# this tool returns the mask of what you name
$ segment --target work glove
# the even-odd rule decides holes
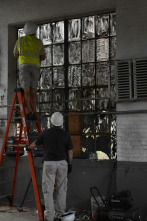
[[[72,164],[68,164],[68,173],[69,175],[72,171]]]

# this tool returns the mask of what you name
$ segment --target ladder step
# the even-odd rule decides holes
[[[8,144],[5,146],[12,147],[26,147],[26,145],[24,144]]]
[[[8,156],[16,156],[17,152],[17,150],[13,151],[7,151],[4,153]],[[19,154],[21,157],[24,153],[24,151],[22,150],[20,150]]]

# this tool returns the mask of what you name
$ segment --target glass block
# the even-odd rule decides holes
[[[112,135],[116,135],[117,124],[116,123],[116,115],[110,115],[111,117],[111,133]]]
[[[95,116],[93,115],[86,115],[88,116],[84,116],[83,119],[83,133],[86,133],[84,134],[88,133],[92,133],[93,132],[94,134],[95,130]]]
[[[40,38],[43,42],[44,45],[48,45],[52,43],[52,35],[51,24],[43,24],[45,25],[41,25],[40,28]]]
[[[101,110],[107,110],[109,107],[109,103],[110,97],[109,93],[108,88],[101,88],[97,89],[97,96],[95,97],[99,98],[96,102],[96,107]]]
[[[18,30],[18,38],[25,36],[23,29],[23,28],[19,29]]]
[[[97,97],[102,98],[109,98],[109,92],[107,87],[103,87],[105,88],[97,88]]]
[[[74,101],[69,102],[71,101],[69,101],[68,106],[69,104],[69,111],[80,111],[81,109],[81,101],[75,101],[76,99],[80,99],[81,97],[81,93],[80,89],[70,89],[69,92],[69,100],[74,100]]]
[[[70,43],[69,45],[69,49],[68,47],[69,51],[68,50],[69,57],[69,63],[72,64],[77,64],[81,62],[81,43],[80,42],[76,42],[74,43]]]
[[[53,43],[63,43],[64,41],[64,21],[59,21],[61,22],[53,23],[52,22],[53,28]]]
[[[97,151],[101,151],[101,159],[109,159],[110,155],[110,151],[111,137],[106,135],[99,135],[101,136],[97,136],[96,139],[96,149]]]
[[[81,66],[75,65],[73,66],[69,66],[68,71],[68,86],[70,87],[75,86],[79,87],[77,86],[81,86]]]
[[[97,106],[99,110],[108,110],[110,105],[109,100],[110,99],[100,99],[98,102],[98,106]]]
[[[106,153],[107,155],[112,157],[115,158],[116,156],[116,116],[114,115],[104,115],[100,114],[102,115],[98,115],[97,119],[97,123],[96,130],[98,133],[107,134],[102,136],[103,135],[96,136],[96,143],[97,149],[102,151]],[[111,135],[108,135],[109,134]]]
[[[53,65],[63,65],[64,63],[64,45],[62,44],[58,44],[60,45],[53,45]]]
[[[51,53],[52,46],[46,46],[45,49],[46,59],[42,61],[41,62],[41,67],[45,67],[53,65],[52,64],[52,51]]]
[[[62,89],[54,89],[53,92],[53,107],[54,111],[63,111],[65,106],[65,101],[64,103],[65,97],[64,90]]]
[[[97,39],[96,42],[96,53],[97,61],[108,61],[109,57],[109,39],[105,38],[101,39]]]
[[[96,16],[95,18],[96,20],[95,19],[96,25],[96,37],[105,37],[109,36],[109,15],[104,15],[100,16]]]
[[[110,124],[111,130],[111,158],[115,159],[116,157],[116,150],[117,146],[116,135],[116,128],[117,130],[116,125],[117,127],[116,122],[116,115],[110,115],[111,117],[111,126]]]
[[[89,135],[85,136],[82,136],[82,142],[81,140],[82,148],[83,150],[84,148],[84,152],[82,153],[84,158],[88,158],[87,159],[89,158],[89,154],[95,152],[95,137],[91,135],[87,136]]]
[[[94,86],[95,84],[95,64],[83,64],[82,67],[82,86]]]
[[[83,89],[82,94],[84,95],[82,97],[85,99],[89,99],[91,100],[87,100],[83,101],[83,110],[86,111],[95,110],[95,100],[92,100],[92,98],[95,98],[95,89],[89,88],[91,89]]]
[[[110,36],[116,36],[116,13],[110,13]]]
[[[95,60],[95,42],[94,40],[91,40],[87,41],[83,41],[82,44],[82,62],[85,63],[90,62],[94,62]]]
[[[115,86],[111,86],[111,96],[110,100],[111,104],[111,109],[115,109],[116,107],[116,87]]]
[[[41,89],[50,88],[52,87],[52,68],[42,68],[41,71],[40,86]]]
[[[42,117],[42,113],[40,116],[40,121],[42,129],[42,130],[46,130],[46,129],[50,128],[50,117],[48,117],[44,115]]]
[[[52,96],[51,91],[47,91],[45,92],[39,92],[39,101],[38,99],[39,105],[39,111],[49,111],[51,108],[51,102]],[[44,102],[48,102],[49,103],[44,103]]]
[[[108,85],[108,75],[110,71],[109,68],[109,63],[107,62],[99,62],[98,64],[97,62],[96,69],[96,84],[99,85]]]
[[[114,38],[110,38],[110,58],[111,60],[115,60],[116,56],[116,37],[112,37]]]
[[[86,17],[82,19],[82,39],[87,39],[94,38],[95,36],[95,27],[94,20],[94,16],[89,16],[91,17]]]
[[[53,68],[53,86],[56,87],[64,87],[65,84],[64,69],[63,67],[57,67]]]
[[[116,67],[115,63],[111,63],[110,65],[111,73],[111,84],[114,84],[115,86],[116,82]]]
[[[68,23],[68,41],[75,41],[80,40],[81,26],[81,20],[79,19],[71,19],[73,20],[69,20]]]
[[[110,128],[109,127],[110,123],[109,116],[107,115],[102,114],[98,114],[96,118],[96,133],[110,133]]]
[[[116,159],[117,155],[117,142],[116,135],[112,136],[111,137],[111,150],[110,148],[111,152],[111,159]]]

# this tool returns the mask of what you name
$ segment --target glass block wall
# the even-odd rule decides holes
[[[109,14],[96,15],[68,20],[55,22],[49,22],[38,26],[37,35],[38,38],[42,39],[46,53],[46,60],[41,63],[41,75],[37,90],[38,104],[37,106],[40,117],[43,130],[50,126],[49,117],[55,111],[60,111],[65,117],[65,129],[68,130],[77,146],[77,151],[74,156],[81,158],[89,158],[90,153],[103,153],[107,158],[111,159],[116,157],[116,116],[110,112],[115,111],[115,75],[116,71],[115,64],[116,42],[116,13],[107,13]],[[23,36],[23,29],[18,29],[18,37]],[[74,131],[73,127],[77,128]]]

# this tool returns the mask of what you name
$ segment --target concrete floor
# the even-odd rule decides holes
[[[20,212],[18,208],[14,207],[12,207],[0,205],[0,221],[32,221],[39,221],[39,217],[36,209],[34,208],[23,207],[22,211]],[[76,213],[75,221],[89,221],[91,220],[90,213],[89,211],[85,211],[84,209],[83,211],[73,210],[77,212]]]
[[[38,214],[37,214],[35,209],[33,208],[29,208],[23,207],[23,211],[21,212],[18,211],[17,208],[14,207],[0,206],[0,221],[12,221],[10,220],[17,221],[39,221],[39,219]]]

